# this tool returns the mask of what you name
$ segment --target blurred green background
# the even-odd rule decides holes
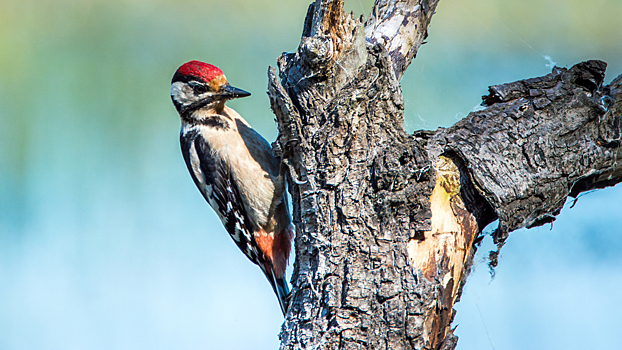
[[[193,58],[219,65],[233,85],[252,92],[252,97],[229,103],[271,142],[277,134],[266,93],[266,70],[281,52],[296,50],[309,1],[231,0],[227,1],[99,0],[3,0],[0,6],[0,349],[276,349],[282,318],[275,298],[260,271],[241,255],[191,181],[180,154],[178,140],[179,119],[169,99],[170,78],[178,66]],[[491,280],[484,263],[477,264],[458,307],[458,349],[618,348],[617,334],[622,304],[618,297],[622,284],[622,190],[619,186],[582,197],[573,209],[566,208],[554,226],[515,232],[504,249],[495,280]],[[490,85],[547,74],[552,69],[544,56],[566,67],[587,59],[602,59],[609,63],[607,83],[622,72],[622,1],[614,0],[581,1],[577,0],[442,0],[430,28],[428,39],[402,80],[407,131],[449,126],[473,110]],[[346,8],[357,15],[370,13],[372,0],[346,0]],[[492,244],[486,241],[477,260],[481,260]]]

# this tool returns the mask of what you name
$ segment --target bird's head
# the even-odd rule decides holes
[[[199,61],[193,60],[182,65],[175,73],[172,80],[171,91],[171,98],[177,110],[180,114],[187,114],[199,109],[212,109],[217,112],[221,111],[226,100],[245,97],[250,95],[250,93],[240,89],[230,86],[221,70],[215,66]]]

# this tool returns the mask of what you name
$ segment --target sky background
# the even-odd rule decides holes
[[[0,13],[0,350],[129,349],[276,349],[282,316],[272,291],[262,274],[237,249],[195,187],[183,162],[178,143],[179,119],[169,97],[170,80],[178,65],[197,58],[219,66],[233,85],[251,92],[253,96],[229,103],[271,142],[277,135],[267,96],[267,71],[281,52],[296,50],[309,0],[199,0],[175,1],[153,0],[3,0]],[[572,209],[568,204],[554,225],[513,232],[502,252],[495,279],[491,279],[484,257],[493,245],[486,238],[457,310],[458,349],[618,349],[622,304],[622,186],[583,195]],[[430,36],[402,79],[407,131],[452,125],[479,104],[489,85],[548,74],[551,69],[545,55],[564,68],[586,59],[603,59],[609,64],[606,83],[622,73],[622,2],[617,0],[441,0],[429,30]],[[346,0],[346,9],[368,16],[373,2],[369,0]]]

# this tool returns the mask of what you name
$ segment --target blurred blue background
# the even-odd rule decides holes
[[[271,142],[277,134],[266,93],[266,70],[281,52],[296,50],[308,1],[256,0],[203,1],[123,0],[3,0],[0,12],[0,349],[276,349],[282,317],[275,298],[261,272],[241,255],[191,181],[180,154],[178,140],[179,119],[168,97],[171,76],[179,65],[193,58],[219,65],[233,85],[254,93],[251,97],[229,103]],[[492,246],[487,239],[457,309],[458,349],[549,349],[618,348],[622,281],[622,186],[581,196],[574,208],[566,208],[552,226],[514,232],[503,250],[495,280],[491,280],[483,257]],[[547,74],[552,69],[544,56],[566,67],[587,59],[599,58],[609,62],[607,83],[622,72],[622,2],[615,0],[580,1],[576,0],[442,0],[429,30],[430,36],[402,80],[407,131],[452,125],[477,105],[489,85]],[[372,0],[346,0],[346,9],[368,16]]]

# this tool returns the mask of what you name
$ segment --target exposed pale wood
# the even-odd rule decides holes
[[[466,208],[462,196],[461,175],[458,167],[453,160],[444,156],[440,156],[436,164],[437,173],[436,184],[430,198],[431,216],[431,229],[418,237],[411,238],[408,243],[408,252],[411,265],[422,272],[422,276],[430,282],[440,282],[440,294],[437,300],[441,307],[431,308],[425,316],[422,339],[427,346],[432,346],[452,334],[450,324],[454,314],[453,305],[458,300],[462,286],[461,282],[470,267],[475,250],[472,246],[480,231],[476,218]],[[440,280],[436,281],[439,276]]]

